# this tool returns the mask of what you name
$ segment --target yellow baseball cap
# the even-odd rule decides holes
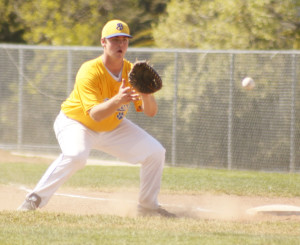
[[[102,31],[102,38],[110,38],[118,36],[123,36],[131,38],[133,37],[130,35],[130,31],[128,25],[124,22],[120,20],[112,20],[108,22],[107,22],[103,28]]]

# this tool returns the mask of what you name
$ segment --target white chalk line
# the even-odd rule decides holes
[[[59,196],[68,197],[72,198],[85,199],[101,201],[106,201],[121,202],[125,202],[134,204],[138,204],[134,201],[129,200],[125,200],[110,198],[92,197],[88,196],[80,195],[78,195],[63,193],[56,193],[53,195]],[[200,212],[211,213],[215,212],[212,210],[206,209],[199,207],[195,207],[191,209]],[[181,205],[165,204],[161,203],[162,206],[167,207],[182,208],[186,208],[185,206]],[[27,188],[23,186],[22,185],[19,189],[27,192],[28,193],[32,192],[32,190]]]
[[[82,195],[78,195],[62,193],[56,193],[53,195],[60,196],[69,197],[73,198],[84,199],[94,200],[103,201],[122,201],[119,199],[108,198],[92,197]],[[33,191],[32,190],[24,187],[23,186],[19,188],[21,189],[19,190],[23,190],[29,193]],[[126,200],[126,202],[135,203],[136,203],[136,202],[128,200]]]

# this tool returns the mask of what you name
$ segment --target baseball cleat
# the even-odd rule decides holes
[[[170,218],[175,218],[176,216],[176,215],[164,209],[160,206],[156,209],[151,209],[145,208],[139,205],[138,208],[138,215],[141,216],[145,217],[148,216],[158,216]]]
[[[16,210],[20,211],[32,211],[37,209],[41,201],[41,199],[37,194],[33,193],[34,194],[29,195],[25,200],[21,206]]]

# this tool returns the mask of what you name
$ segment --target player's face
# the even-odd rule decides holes
[[[102,46],[103,46],[106,53],[111,56],[122,58],[124,57],[128,47],[129,42],[129,38],[127,37],[122,36],[119,36],[115,37],[102,40]]]

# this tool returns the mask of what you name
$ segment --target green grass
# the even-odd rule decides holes
[[[164,176],[163,187],[169,190],[172,190],[176,192],[187,192],[196,193],[201,192],[220,193],[240,195],[261,196],[286,196],[284,197],[300,196],[300,174],[276,173],[270,173],[250,171],[223,170],[209,169],[172,168],[169,168],[164,170]]]
[[[266,221],[251,220],[247,221],[233,221],[183,218],[177,219],[123,217],[102,215],[77,215],[50,213],[40,211],[24,213],[23,212],[0,212],[0,244],[10,245],[19,244],[173,244],[208,244],[212,245],[225,244],[300,244],[300,222],[292,219],[277,219]],[[161,193],[191,194],[195,195],[203,193],[228,194],[251,196],[286,197],[300,197],[300,174],[267,173],[250,171],[231,171],[223,170],[168,167],[164,169]],[[139,167],[132,167],[87,166],[76,174],[64,185],[68,187],[81,188],[103,191],[110,191],[133,188],[139,188]],[[34,186],[40,178],[48,166],[47,164],[10,163],[0,163],[0,185],[15,184]]]
[[[0,244],[110,244],[199,244],[278,244],[299,244],[300,240],[299,233],[300,227],[300,223],[291,221],[279,222],[254,222],[250,223],[240,222],[223,222],[211,220],[175,219],[147,218],[125,218],[114,216],[102,216],[98,215],[88,216],[81,216],[36,212],[22,213],[2,212],[0,218]]]
[[[270,197],[275,196],[287,197],[300,196],[300,174],[280,173],[271,173],[248,171],[205,169],[170,167],[164,169],[162,185],[162,192],[167,193],[175,193],[196,194],[208,192],[217,194],[221,193],[238,195],[257,196],[266,196]],[[139,184],[139,167],[109,166],[87,166],[78,172],[64,185],[70,187],[77,187],[90,188],[105,191],[112,191],[123,187],[130,188],[138,188]],[[0,163],[0,184],[5,184],[9,183],[16,184],[28,185],[32,186],[36,184],[48,166],[47,164]]]

